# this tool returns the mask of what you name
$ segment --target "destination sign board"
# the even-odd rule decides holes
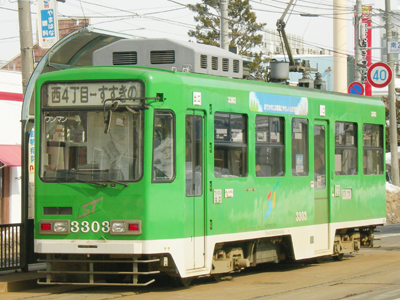
[[[122,82],[58,82],[45,84],[42,88],[42,102],[43,106],[52,107],[90,106],[102,106],[105,100],[120,99],[119,103],[131,105],[140,101],[136,99],[144,96],[144,90],[141,82],[135,81],[124,81]]]

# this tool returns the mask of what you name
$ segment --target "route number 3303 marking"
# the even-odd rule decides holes
[[[306,221],[307,219],[307,212],[305,211],[301,212],[296,212],[296,222]]]
[[[109,221],[103,221],[100,226],[100,223],[97,221],[92,221],[94,222],[90,223],[87,221],[82,221],[80,224],[78,221],[75,221],[71,222],[71,232],[76,233],[80,231],[84,233],[88,233],[90,231],[94,233],[96,233],[100,231],[100,230],[104,233],[108,233],[110,230],[110,225]]]

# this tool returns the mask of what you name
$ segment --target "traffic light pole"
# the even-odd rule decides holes
[[[395,80],[394,77],[389,84],[388,91],[389,112],[390,134],[390,139],[391,161],[391,167],[392,183],[397,186],[399,186],[399,174],[398,151],[397,124],[396,109],[395,84]],[[385,0],[386,22],[386,27],[387,45],[392,41],[392,34],[391,13],[390,0]],[[393,73],[393,55],[388,50],[387,57],[387,62]]]

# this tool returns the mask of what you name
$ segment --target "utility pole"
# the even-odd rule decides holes
[[[361,73],[360,66],[362,58],[362,56],[360,46],[360,33],[361,9],[362,3],[361,5],[361,0],[356,0],[356,5],[355,26],[355,75],[355,82],[360,82],[361,84]]]
[[[229,0],[222,0],[221,3],[221,22],[220,41],[220,48],[227,50],[229,50],[229,37],[228,8],[228,4]]]
[[[18,10],[19,18],[20,38],[21,60],[21,67],[23,91],[24,95],[33,70],[33,51],[32,30],[31,21],[30,0],[18,0]],[[23,225],[21,232],[21,238],[20,247],[26,254],[21,257],[21,262],[22,270],[26,272],[28,271],[28,265],[30,258],[28,254],[31,247],[30,242],[33,236],[33,230],[29,239],[28,228],[33,227],[33,223],[31,219],[31,224],[28,224],[28,193],[27,189],[22,188],[21,207],[21,221]],[[25,135],[24,131],[25,123],[22,119],[22,146],[23,150],[22,159],[22,169],[27,168],[29,164],[28,162],[27,147],[28,143],[24,143]],[[23,182],[28,179],[23,178]]]
[[[346,12],[346,0],[334,0],[333,3],[334,9],[333,32],[333,37],[334,53],[333,57],[334,71],[334,91],[336,92],[347,93],[347,54],[347,27],[345,14]]]
[[[21,68],[22,78],[23,92],[25,93],[26,88],[28,84],[30,77],[33,71],[33,51],[32,30],[31,21],[30,0],[18,0],[19,23],[20,33],[20,38],[21,60]]]
[[[399,186],[399,175],[398,152],[397,125],[396,110],[395,84],[395,80],[394,79],[389,83],[388,92],[389,111],[390,133],[390,139],[391,161],[391,169],[392,181],[394,185]],[[387,42],[387,46],[392,40],[392,32],[391,13],[390,0],[385,0],[386,30]],[[393,55],[387,51],[387,62],[393,73]]]

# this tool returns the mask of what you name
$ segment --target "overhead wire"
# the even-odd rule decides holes
[[[138,9],[131,11],[125,9],[117,8],[102,4],[97,1],[94,3],[89,1],[81,0],[79,1],[84,17],[87,12],[83,11],[82,3],[89,5],[93,5],[97,7],[107,8],[110,12],[125,12],[125,15],[116,15],[112,16],[98,11],[92,10],[95,15],[86,17],[95,18],[114,19],[95,23],[94,25],[120,21],[126,21],[133,17],[147,19],[159,22],[171,24],[177,26],[183,26],[187,29],[189,24],[173,20],[152,16],[156,14],[166,13],[179,10],[183,10],[188,7],[188,5],[174,0],[166,0],[169,2],[181,6],[177,8],[166,8],[162,10],[145,13],[137,13]],[[299,15],[306,12],[304,9],[317,9],[319,17],[334,18],[333,9],[343,9],[343,7],[339,7],[328,3],[321,3],[321,0],[317,0],[318,2],[310,0],[298,0],[296,7],[292,9],[292,14]],[[264,0],[249,0],[253,5],[252,10],[256,11],[281,14],[284,8],[287,4],[287,1],[276,0],[272,1]],[[349,6],[344,6],[345,11],[339,15],[348,16],[353,15],[353,7]],[[331,51],[335,51],[308,41],[303,44],[317,47],[315,48]],[[143,29],[143,27],[128,22],[126,23],[137,28],[127,29],[128,30],[136,30]],[[18,38],[19,37],[8,37],[4,38],[0,38],[0,41],[6,41]],[[18,10],[0,6],[1,9],[17,12]],[[59,14],[65,17],[74,19],[79,18],[76,16],[70,16],[63,14]],[[395,19],[400,21],[400,15],[392,12]],[[263,6],[268,6],[268,10],[262,9]],[[277,9],[277,11],[271,11],[271,8]],[[73,6],[71,2],[67,1],[67,3]],[[194,25],[189,25],[193,28],[197,27]],[[324,13],[330,9],[330,13]],[[86,6],[85,10],[90,11]],[[400,25],[394,24],[394,26],[400,26]],[[315,5],[321,6],[317,8]],[[153,30],[151,29],[145,28],[148,30]],[[101,14],[100,16],[95,14]]]

